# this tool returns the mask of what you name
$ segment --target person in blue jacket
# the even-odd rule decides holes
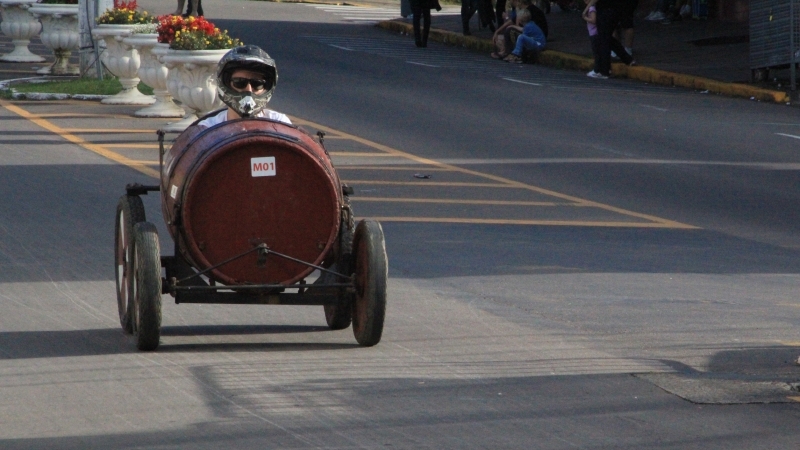
[[[544,49],[546,44],[546,38],[544,32],[536,23],[531,20],[531,14],[526,8],[517,13],[519,26],[514,26],[521,31],[516,41],[516,45],[514,49],[504,60],[508,62],[517,63],[523,63],[522,55],[524,51],[531,51],[536,55]]]

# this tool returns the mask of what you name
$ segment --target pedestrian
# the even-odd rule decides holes
[[[632,57],[633,55],[634,27],[634,16],[640,0],[625,0],[624,5],[621,10],[620,22],[619,25],[616,38],[621,41],[627,53]]]
[[[598,49],[598,35],[596,23],[596,9],[595,5],[598,0],[589,0],[586,5],[585,9],[583,10],[582,17],[586,22],[591,47],[594,59],[594,64],[597,65],[599,52]]]
[[[503,59],[507,56],[511,49],[511,37],[507,32],[510,27],[517,24],[517,7],[519,3],[518,0],[509,0],[510,7],[508,11],[509,12],[503,11],[502,20],[501,24],[498,26],[492,38],[492,41],[495,47],[495,51],[490,56],[495,59]]]
[[[437,0],[411,0],[411,6],[413,17],[413,26],[415,42],[416,47],[426,48],[431,24],[431,9],[435,9],[439,12],[442,8]],[[420,26],[421,19],[423,23],[422,26],[423,28],[421,33]]]
[[[594,69],[586,74],[591,78],[606,79],[610,76],[611,64],[611,51],[613,50],[622,61],[626,64],[631,65],[636,64],[634,60],[625,50],[621,43],[613,37],[614,30],[619,26],[621,14],[624,11],[626,0],[597,0],[595,5],[596,11],[596,23],[598,35],[597,42],[598,40],[597,49],[598,53]]]
[[[491,0],[478,0],[478,10],[479,24],[481,28],[489,28],[491,32],[495,32],[495,15],[492,6]]]
[[[478,0],[461,0],[461,18],[463,31],[463,35],[467,36],[471,35],[470,27],[469,26],[469,22],[472,17],[478,9]]]
[[[183,17],[194,16],[204,16],[203,9],[202,10],[201,0],[189,0],[187,3],[186,0],[177,0],[177,9],[174,15],[182,15]],[[183,13],[184,4],[186,4],[186,13]]]
[[[530,12],[527,8],[518,13],[518,20],[519,26],[515,26],[522,33],[517,37],[515,49],[503,60],[512,63],[523,63],[523,52],[532,52],[535,58],[544,48],[546,44],[546,39],[544,34],[540,27],[531,20]]]

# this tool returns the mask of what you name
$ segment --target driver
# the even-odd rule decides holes
[[[284,114],[265,108],[275,89],[278,77],[275,61],[259,47],[252,45],[247,45],[234,48],[224,55],[217,66],[217,92],[220,99],[227,105],[228,109],[222,111],[201,121],[196,125],[207,128],[234,119],[252,117],[265,118],[290,124],[290,119]]]

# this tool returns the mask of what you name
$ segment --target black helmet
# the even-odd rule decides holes
[[[233,109],[243,117],[248,117],[256,114],[265,108],[271,97],[276,85],[278,77],[275,61],[259,47],[252,45],[245,45],[233,49],[224,55],[218,64],[217,71],[217,88],[219,97],[225,104]],[[240,92],[232,88],[230,84],[232,75],[237,70],[246,70],[256,72],[263,75],[266,82],[266,90],[258,95],[251,92]]]

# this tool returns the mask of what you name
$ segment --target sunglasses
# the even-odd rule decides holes
[[[231,86],[236,89],[245,89],[249,84],[253,91],[259,91],[265,89],[268,81],[261,79],[252,79],[241,77],[235,77],[231,79]]]

